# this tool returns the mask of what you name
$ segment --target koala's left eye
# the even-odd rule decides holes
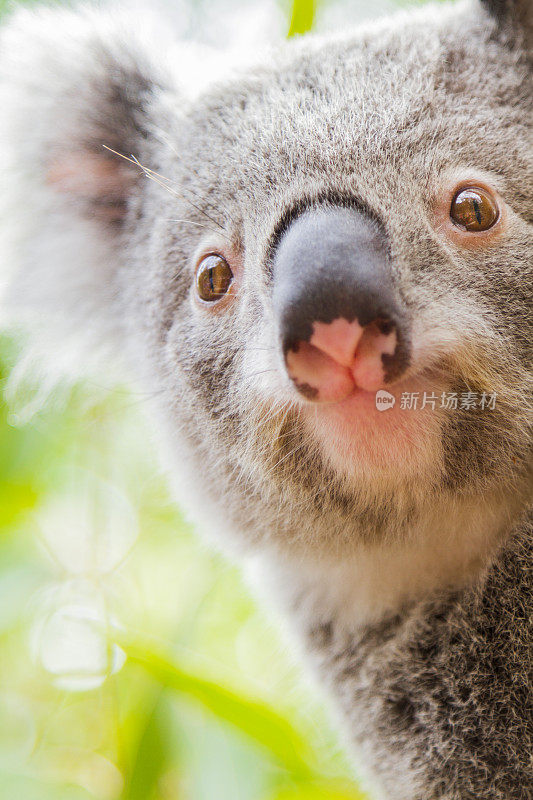
[[[214,302],[221,299],[228,291],[233,279],[233,274],[228,264],[224,258],[216,253],[203,257],[199,265],[196,276],[196,287],[199,298],[206,302]]]
[[[497,204],[488,191],[477,187],[465,187],[457,192],[451,203],[450,214],[452,221],[458,226],[469,232],[479,232],[487,230],[495,224],[499,217],[499,210]]]

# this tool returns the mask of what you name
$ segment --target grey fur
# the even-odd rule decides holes
[[[1,241],[5,263],[16,267],[9,294],[12,305],[38,308],[47,321],[65,316],[71,340],[83,328],[84,339],[114,341],[159,400],[154,407],[180,498],[198,523],[260,565],[268,595],[293,619],[293,629],[319,663],[380,798],[399,800],[524,800],[533,797],[531,762],[531,536],[533,339],[533,196],[531,3],[527,0],[423,8],[339,37],[314,37],[282,47],[260,66],[217,83],[196,97],[188,97],[159,37],[145,44],[119,20],[97,12],[43,11],[15,15],[0,38],[1,146],[5,158]],[[425,417],[420,448],[391,467],[386,444],[373,439],[374,464],[330,453],[304,417],[304,407],[283,371],[272,296],[272,256],[285,221],[311,205],[337,205],[347,198],[379,220],[389,239],[392,277],[413,322],[413,341],[428,342],[428,349],[410,354],[409,374],[429,373],[437,384],[461,391],[498,391],[498,406],[485,415],[466,409]],[[473,249],[456,245],[436,221],[434,208],[445,187],[465,178],[491,183],[504,199],[505,230],[494,243]],[[193,303],[193,271],[201,246],[231,247],[244,264],[238,298],[211,315]],[[100,146],[133,155],[160,175],[170,192]],[[108,175],[96,191],[87,174]]]
[[[439,798],[473,800],[481,797],[502,800],[531,798],[533,790],[532,756],[533,750],[533,655],[531,645],[532,597],[532,522],[526,518],[496,564],[470,589],[428,602],[423,602],[349,636],[332,622],[306,628],[310,647],[317,655],[318,665],[344,710],[349,730],[365,762],[373,764],[386,797],[412,799]],[[405,774],[411,776],[406,786],[403,782]]]

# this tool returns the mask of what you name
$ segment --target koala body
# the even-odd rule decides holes
[[[529,0],[494,0],[428,7],[339,36],[313,37],[283,46],[255,68],[218,81],[192,98],[164,40],[144,42],[118,18],[95,11],[40,11],[15,15],[0,37],[1,145],[4,158],[1,244],[10,275],[7,297],[12,307],[38,310],[48,324],[60,324],[64,339],[114,343],[154,396],[154,414],[179,498],[199,525],[251,564],[265,593],[280,606],[330,690],[377,797],[398,800],[523,800],[533,797],[531,616],[533,287],[532,8]],[[380,390],[394,394],[395,407],[380,412],[375,401]],[[417,395],[418,408],[408,408],[401,398]]]

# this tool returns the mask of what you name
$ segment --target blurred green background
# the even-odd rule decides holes
[[[362,800],[325,711],[273,623],[250,596],[238,570],[204,547],[181,517],[158,470],[144,414],[145,398],[119,385],[111,391],[94,381],[54,383],[50,388],[22,358],[23,335],[5,332],[0,341],[0,798],[27,800],[344,800]],[[315,24],[324,29],[389,10],[393,0],[299,0],[267,4],[252,0],[246,4],[248,19],[271,17],[273,36],[303,33]],[[189,0],[196,27],[209,34],[209,22],[233,0],[221,0],[216,7],[200,0]]]

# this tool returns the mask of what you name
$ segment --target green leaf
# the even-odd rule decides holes
[[[341,784],[336,781],[322,781],[318,780],[314,783],[306,783],[287,788],[283,788],[272,795],[268,800],[368,800],[365,796],[354,788],[345,784]]]
[[[167,730],[164,705],[159,694],[159,696],[144,718],[133,762],[130,767],[130,773],[125,785],[121,800],[148,800],[154,795],[158,782],[169,762],[170,756],[168,751]]]
[[[317,0],[292,0],[291,19],[288,33],[288,37],[309,32],[313,26],[316,12]]]
[[[120,641],[121,646],[126,650],[130,661],[143,667],[146,672],[162,686],[195,700],[219,719],[230,724],[264,747],[275,761],[286,770],[291,779],[291,785],[278,789],[270,800],[365,800],[364,796],[353,786],[345,781],[326,778],[317,771],[319,756],[313,752],[305,738],[292,724],[263,701],[251,697],[198,674],[198,670],[186,669],[171,662],[163,656],[153,651],[152,646],[145,643]]]
[[[120,644],[125,648],[130,660],[140,665],[156,680],[163,686],[195,700],[221,720],[230,724],[264,747],[277,762],[289,772],[302,778],[314,778],[313,760],[309,745],[297,730],[283,717],[262,701],[248,697],[230,688],[174,664],[142,645],[131,644]]]
[[[25,484],[16,484],[4,482],[0,487],[0,529],[10,527],[17,521],[18,517],[34,507],[38,498],[37,492],[31,485]]]

